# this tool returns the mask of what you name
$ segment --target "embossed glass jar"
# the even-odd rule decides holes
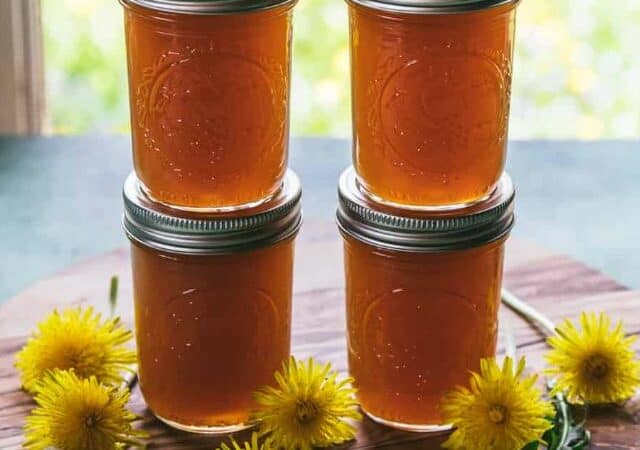
[[[216,433],[231,432],[248,426],[249,412],[254,406],[252,394],[258,387],[273,383],[273,375],[290,353],[291,302],[294,240],[301,223],[300,198],[300,182],[290,170],[285,178],[283,187],[272,200],[254,209],[228,214],[195,214],[165,207],[149,200],[134,174],[127,179],[124,190],[125,210],[123,224],[131,246],[139,378],[141,389],[147,405],[158,418],[175,428],[198,433]]]
[[[511,87],[513,46],[517,0],[348,0],[350,13],[353,129],[354,137],[354,162],[360,185],[377,201],[410,208],[427,210],[453,208],[478,201],[490,194],[499,179],[505,165]]]
[[[349,372],[354,377],[361,408],[375,421],[404,430],[430,432],[447,430],[450,426],[442,423],[439,404],[444,393],[455,386],[466,384],[470,370],[479,370],[480,359],[496,355],[497,320],[502,280],[504,245],[513,224],[514,189],[506,173],[487,200],[461,210],[423,214],[372,203],[358,188],[354,171],[350,169],[340,178],[338,224],[344,238]]]
[[[228,210],[252,207],[266,200],[279,189],[286,169],[288,148],[291,39],[291,19],[294,0],[121,0],[125,8],[125,23],[128,58],[133,152],[135,170],[147,193],[156,200],[176,207],[217,210]]]

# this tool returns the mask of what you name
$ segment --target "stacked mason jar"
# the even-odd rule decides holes
[[[292,11],[294,0],[123,0],[128,58],[134,168],[124,187],[124,228],[131,244],[140,388],[150,409],[161,420],[178,429],[204,433],[230,432],[246,427],[253,402],[252,394],[258,387],[272,383],[273,374],[290,355],[291,302],[294,240],[301,224],[301,185],[295,173],[287,169]]]
[[[291,307],[294,240],[301,224],[301,183],[287,165],[292,0],[121,0],[125,8],[134,168],[124,187],[124,228],[131,242],[140,386],[148,406],[159,419],[176,428],[201,433],[231,432],[248,426],[254,390],[273,381],[273,375],[290,353]],[[438,409],[442,395],[453,386],[466,383],[470,370],[478,370],[482,358],[495,355],[505,239],[513,226],[514,189],[505,167],[516,0],[348,0],[351,32],[354,145],[354,166],[343,173],[339,182],[338,224],[344,238],[349,365],[363,410],[376,422],[414,431],[446,430]]]
[[[479,370],[481,359],[495,356],[505,241],[513,225],[514,188],[508,175],[504,173],[511,87],[513,45],[517,0],[348,0],[350,17],[353,127],[353,166],[342,174],[339,184],[338,225],[344,238],[349,370],[355,381],[361,408],[373,421],[400,429],[425,432],[446,431],[439,407],[444,393],[458,385],[466,385],[471,371]]]

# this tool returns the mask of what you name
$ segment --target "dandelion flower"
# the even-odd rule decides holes
[[[135,362],[135,353],[123,345],[132,338],[132,333],[121,326],[119,319],[103,320],[91,307],[84,310],[77,308],[67,310],[62,313],[55,311],[39,324],[37,330],[30,338],[25,346],[17,355],[16,366],[21,373],[23,388],[33,393],[40,379],[48,370],[59,369],[63,370],[72,369],[79,378],[94,376],[102,383],[115,385],[123,381],[122,372],[128,370],[128,366]]]
[[[579,331],[568,319],[556,329],[557,335],[547,339],[552,349],[545,358],[551,367],[546,371],[549,375],[557,377],[554,392],[565,392],[570,402],[579,404],[584,403],[600,404],[622,402],[633,396],[636,389],[640,384],[640,362],[634,359],[635,354],[631,347],[636,337],[625,337],[623,325],[620,321],[615,328],[611,330],[611,319],[605,314],[581,314]]]
[[[128,390],[100,384],[94,376],[84,379],[78,378],[73,371],[54,370],[45,374],[38,384],[35,400],[37,405],[26,420],[24,447],[29,450],[41,450],[52,448],[63,450],[109,450],[120,449],[130,445],[140,446],[134,439],[145,436],[142,432],[133,429],[131,424],[137,417],[125,408],[129,398]]]
[[[223,442],[217,450],[275,450],[271,445],[271,441],[267,439],[261,444],[259,444],[259,437],[257,432],[253,432],[251,436],[251,440],[244,442],[241,446],[232,436],[230,439],[231,446]]]
[[[541,393],[535,386],[537,375],[522,377],[525,366],[525,360],[521,359],[515,372],[511,358],[506,358],[501,369],[494,359],[482,360],[480,374],[472,373],[469,388],[459,386],[446,394],[441,407],[445,420],[457,428],[443,446],[450,449],[481,450],[491,449],[496,450],[517,450],[531,442],[538,441],[551,424],[548,418],[554,415],[553,405],[541,399]]]
[[[322,366],[310,359],[306,362],[296,361],[293,357],[283,364],[282,372],[276,372],[275,377],[278,387],[265,387],[255,395],[258,406],[254,418],[260,422],[261,434],[269,434],[273,447],[294,450],[309,450],[315,447],[325,447],[355,439],[355,428],[347,419],[360,420],[360,415],[356,408],[357,404],[354,397],[355,391],[350,387],[351,377],[337,382],[337,373],[331,371],[330,364]]]

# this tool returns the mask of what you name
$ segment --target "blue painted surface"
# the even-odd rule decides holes
[[[125,136],[84,136],[47,138],[0,138],[0,303],[35,281],[67,266],[126,244],[120,226],[121,186],[131,167],[129,138]],[[595,143],[530,141],[511,143],[508,169],[518,187],[518,224],[514,234],[573,257],[605,272],[630,287],[640,288],[640,143],[617,141]],[[350,144],[347,140],[306,138],[293,140],[290,164],[301,176],[305,192],[304,204],[306,218],[332,220],[336,200],[335,185],[340,171],[350,163]]]

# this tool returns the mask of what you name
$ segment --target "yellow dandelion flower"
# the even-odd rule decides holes
[[[565,392],[571,403],[588,403],[597,404],[622,402],[632,397],[640,383],[640,362],[634,360],[635,354],[631,347],[636,337],[625,337],[622,321],[612,330],[610,317],[605,314],[583,314],[580,319],[580,331],[568,319],[556,329],[557,335],[547,339],[552,349],[545,358],[551,367],[546,371],[549,375],[557,377],[554,392]]]
[[[94,313],[94,309],[90,307],[84,310],[80,308],[69,309],[61,313],[54,311],[38,325],[38,329],[30,338],[25,346],[16,356],[16,366],[21,373],[23,388],[33,393],[39,380],[48,370],[59,369],[64,370],[73,369],[78,377],[83,378],[94,376],[102,383],[115,385],[123,381],[122,372],[131,369],[127,366],[135,362],[135,353],[123,345],[132,338],[132,333],[121,326],[118,318],[102,321],[100,314]]]
[[[283,364],[282,372],[276,372],[275,377],[278,387],[265,387],[255,395],[258,406],[254,418],[260,422],[261,435],[269,434],[274,448],[309,450],[315,447],[325,447],[355,439],[355,427],[347,419],[359,420],[361,417],[356,408],[355,391],[350,386],[352,378],[337,381],[337,373],[331,371],[330,364],[323,366],[310,359],[306,362],[296,361],[293,357]]]
[[[230,445],[223,443],[221,445],[217,450],[274,450],[274,448],[272,447],[270,439],[266,439],[263,443],[259,443],[259,437],[257,432],[253,432],[250,441],[246,441],[242,444],[238,444],[238,442],[232,437],[230,437]]]
[[[535,386],[537,375],[522,377],[525,366],[525,359],[521,359],[515,372],[511,358],[506,358],[501,369],[494,359],[482,360],[480,373],[471,373],[470,388],[458,387],[445,395],[441,407],[446,422],[450,423],[457,428],[443,446],[450,449],[481,450],[491,449],[496,450],[517,450],[529,443],[540,439],[545,431],[552,426],[548,418],[554,416],[554,409],[552,405],[541,398],[541,393]]]
[[[131,424],[137,417],[125,408],[130,396],[128,390],[100,384],[94,376],[80,380],[73,371],[54,370],[45,374],[38,384],[35,400],[37,405],[26,420],[24,447],[29,450],[41,450],[52,448],[63,450],[112,450],[124,448],[131,445],[140,446],[134,439],[145,436],[142,432],[133,429]]]

